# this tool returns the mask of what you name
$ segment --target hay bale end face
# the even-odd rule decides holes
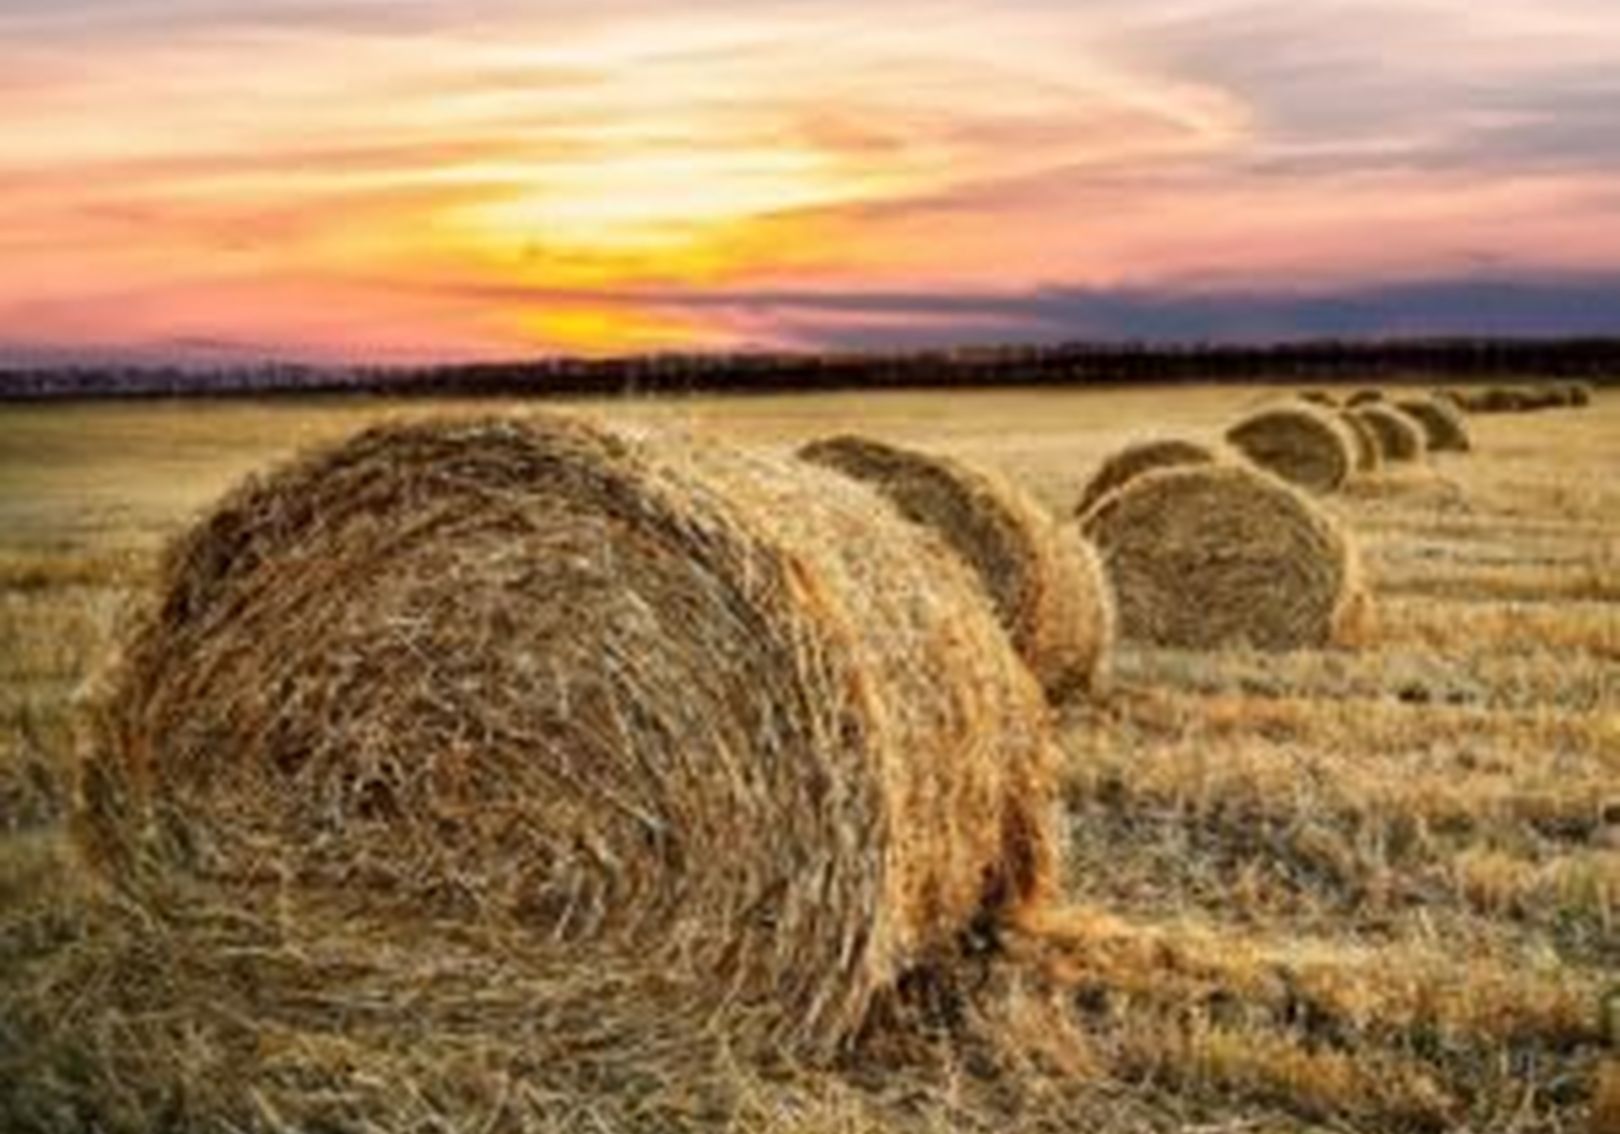
[[[1449,401],[1420,395],[1402,397],[1395,404],[1396,408],[1417,422],[1424,434],[1427,450],[1439,452],[1466,452],[1471,450],[1471,441],[1466,423],[1456,406]]]
[[[1382,460],[1388,464],[1411,462],[1420,459],[1425,451],[1425,436],[1422,426],[1404,413],[1390,406],[1378,404],[1365,406],[1353,411],[1376,438]]]
[[[1002,476],[959,460],[920,452],[857,436],[841,436],[812,442],[798,451],[802,460],[834,470],[874,488],[906,518],[936,534],[976,572],[1014,646],[1054,702],[1098,687],[1102,680],[1112,636],[1111,600],[1094,550],[1073,530],[1060,527],[1042,506]]]
[[[1217,459],[1217,453],[1207,445],[1184,439],[1167,438],[1143,440],[1130,444],[1104,461],[1085,486],[1074,514],[1083,517],[1103,498],[1143,473],[1157,469],[1181,465],[1214,463]]]
[[[254,911],[280,894],[372,919],[430,916],[529,936],[591,973],[598,958],[629,958],[776,1044],[819,1054],[847,1041],[873,1001],[907,971],[951,950],[965,927],[1046,899],[1054,884],[1053,748],[1042,698],[962,564],[862,489],[818,467],[679,442],[645,443],[562,418],[382,426],[241,487],[169,552],[160,603],[130,646],[99,713],[99,741],[85,765],[79,831],[93,862],[140,895],[175,878]]]
[[[1383,463],[1378,439],[1356,410],[1346,410],[1339,413],[1339,419],[1353,443],[1355,470],[1359,473],[1375,472]]]
[[[1114,589],[1122,638],[1161,646],[1198,649],[1243,645],[1275,651],[1354,643],[1364,631],[1370,607],[1352,544],[1330,517],[1303,495],[1263,472],[1239,466],[1206,465],[1165,469],[1148,473],[1105,499],[1082,523],[1088,535],[1097,543]]]
[[[1353,442],[1342,425],[1329,414],[1304,405],[1290,405],[1263,410],[1236,424],[1226,434],[1227,441],[1258,466],[1292,483],[1315,492],[1329,492],[1341,487],[1353,469]]]

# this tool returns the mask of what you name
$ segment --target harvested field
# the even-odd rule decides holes
[[[830,879],[883,840],[850,818],[822,876],[805,807],[760,799],[780,831],[722,834],[686,889],[625,894],[651,920],[581,966],[583,936],[546,941],[500,901],[466,901],[467,842],[429,826],[393,850],[453,884],[411,910],[355,892],[379,859],[345,860],[322,825],[290,848],[268,827],[263,870],[199,871],[211,844],[155,841],[139,859],[170,886],[112,885],[78,858],[66,824],[97,675],[172,581],[156,553],[246,473],[368,426],[468,408],[359,401],[62,407],[0,410],[0,1129],[31,1131],[181,1129],[743,1130],[771,1134],[979,1131],[1467,1131],[1592,1134],[1620,1110],[1613,1018],[1620,967],[1620,399],[1600,390],[1587,407],[1469,418],[1473,449],[1365,473],[1314,503],[1356,540],[1378,616],[1358,649],[1197,649],[1121,643],[1108,692],[1066,707],[1055,721],[1061,899],[930,937],[950,966],[918,966],[837,1053],[771,1045],[791,1059],[752,1057],[737,1036],[783,1037],[771,999],[740,978],[720,1011],[683,991],[680,964],[646,965],[642,946],[676,923],[657,956],[714,956],[690,927],[767,843],[805,865],[776,864],[787,895],[758,907],[734,974],[787,973],[790,995],[848,1008],[853,969],[791,958],[810,938],[776,931],[809,877]],[[1207,388],[600,402],[576,407],[638,437],[654,426],[750,450],[748,483],[796,506],[764,520],[729,487],[702,507],[735,519],[748,547],[783,546],[819,580],[848,553],[845,583],[855,588],[868,493],[822,473],[807,503],[797,474],[775,474],[805,441],[846,430],[996,468],[1067,518],[1093,470],[1136,435],[1212,436],[1268,402],[1268,390]],[[313,580],[256,590],[264,575],[241,560],[219,597],[268,617],[275,593],[319,629],[302,655],[271,658],[257,686],[212,669],[188,680],[200,694],[267,714],[254,742],[273,743],[284,681],[347,663],[319,647],[374,619],[399,637],[374,663],[422,692],[402,719],[438,722],[444,699],[486,699],[470,671],[409,656],[410,642],[503,641],[492,585],[542,598],[544,578],[494,564],[491,540],[523,514],[505,482],[476,509],[456,505],[494,485],[476,476],[420,498],[475,536],[424,561],[464,619],[414,623],[384,602],[345,621],[321,615]],[[838,672],[881,717],[847,716],[869,753],[904,734],[935,753],[906,706],[934,704],[958,662],[995,685],[991,614],[931,616],[940,573],[975,591],[967,570],[913,550],[865,569],[904,582],[883,602],[759,673]],[[218,703],[185,726],[151,724],[152,753],[174,755],[227,716]],[[771,595],[763,625],[820,626],[772,587],[766,555],[742,595]],[[375,708],[360,685],[328,702],[338,728],[358,727]],[[679,706],[735,679],[714,665],[654,703]],[[709,624],[678,588],[638,617]],[[387,539],[357,516],[304,538],[320,540]],[[699,653],[788,639],[714,628]],[[195,800],[271,771],[260,762],[191,789]],[[709,458],[672,462],[667,492],[705,477]],[[882,638],[906,655],[857,671],[851,658]],[[634,776],[602,781],[637,827]],[[647,849],[645,879],[682,878],[680,863]],[[667,542],[608,545],[655,567]],[[946,620],[956,628],[931,650],[902,645]],[[704,709],[628,726],[735,719]],[[643,845],[607,839],[595,844],[603,862]],[[323,894],[321,855],[350,872]],[[355,808],[380,798],[337,772]],[[250,863],[241,828],[219,862]],[[235,615],[189,637],[192,650],[236,623]],[[816,814],[860,815],[858,798]],[[842,515],[836,541],[816,516]],[[942,719],[928,737],[962,736]]]

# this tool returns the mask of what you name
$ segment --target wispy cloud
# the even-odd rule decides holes
[[[1463,275],[1485,264],[1503,280],[1620,269],[1620,133],[1613,130],[1620,13],[1608,0],[1316,0],[1096,0],[1083,6],[1047,1],[898,0],[879,17],[851,0],[726,0],[678,11],[649,0],[331,0],[263,0],[13,0],[0,13],[0,337],[47,326],[62,339],[247,342],[348,350],[395,335],[427,350],[468,351],[689,341],[844,341],[838,320],[859,320],[856,336],[929,334],[1048,333],[1053,322],[1026,307],[984,318],[980,307],[922,312],[706,302],[708,294],[1048,294],[1055,279],[1097,294],[1217,292],[1248,302],[1287,286],[1345,291]],[[534,312],[534,296],[591,293],[605,306],[561,319]],[[1247,330],[1292,323],[1213,304],[1207,316]],[[673,319],[668,302],[635,308],[651,294],[686,296]]]

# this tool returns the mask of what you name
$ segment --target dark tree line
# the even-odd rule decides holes
[[[368,393],[392,395],[615,395],[639,393],[772,393],[810,390],[1011,387],[1230,381],[1294,382],[1484,380],[1499,376],[1604,379],[1620,373],[1620,338],[1544,341],[1472,339],[1410,340],[1375,343],[1332,341],[1269,345],[1186,345],[1070,343],[1044,346],[978,347],[899,353],[667,353],[600,359],[560,358],[418,367],[322,367],[275,365],[213,369],[170,367],[0,367],[0,400],[198,395],[235,396],[281,393]]]

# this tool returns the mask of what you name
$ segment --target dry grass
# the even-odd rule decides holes
[[[1597,1085],[1594,1091],[1590,1127],[1590,1134],[1620,1134],[1620,1060],[1610,1060],[1605,1062],[1599,1072]]]
[[[415,407],[346,406],[267,417],[251,408],[32,411],[17,425],[42,443],[30,468],[0,468],[0,551],[16,564],[0,594],[0,812],[21,819],[0,842],[0,1127],[21,1130],[111,1129],[718,1130],[780,1134],[975,1131],[1489,1131],[1501,1134],[1607,1134],[1616,1128],[1620,907],[1620,618],[1613,591],[1620,528],[1620,403],[1601,392],[1587,410],[1470,418],[1475,452],[1359,477],[1322,504],[1363,546],[1380,619],[1360,652],[1121,649],[1109,697],[1067,709],[1060,738],[1069,907],[954,942],[956,980],[913,979],[849,1056],[828,1064],[748,1058],[726,1029],[704,1028],[639,957],[605,956],[583,975],[567,949],[539,951],[520,925],[338,913],[277,885],[253,911],[204,888],[180,886],[161,914],[93,883],[61,834],[81,688],[114,640],[128,594],[150,594],[142,553],[248,464],[378,416],[417,416]],[[1087,472],[1140,429],[1209,436],[1269,395],[1213,389],[965,396],[944,416],[928,396],[714,400],[604,407],[632,425],[674,424],[782,449],[852,426],[1001,467],[1066,514]]]

